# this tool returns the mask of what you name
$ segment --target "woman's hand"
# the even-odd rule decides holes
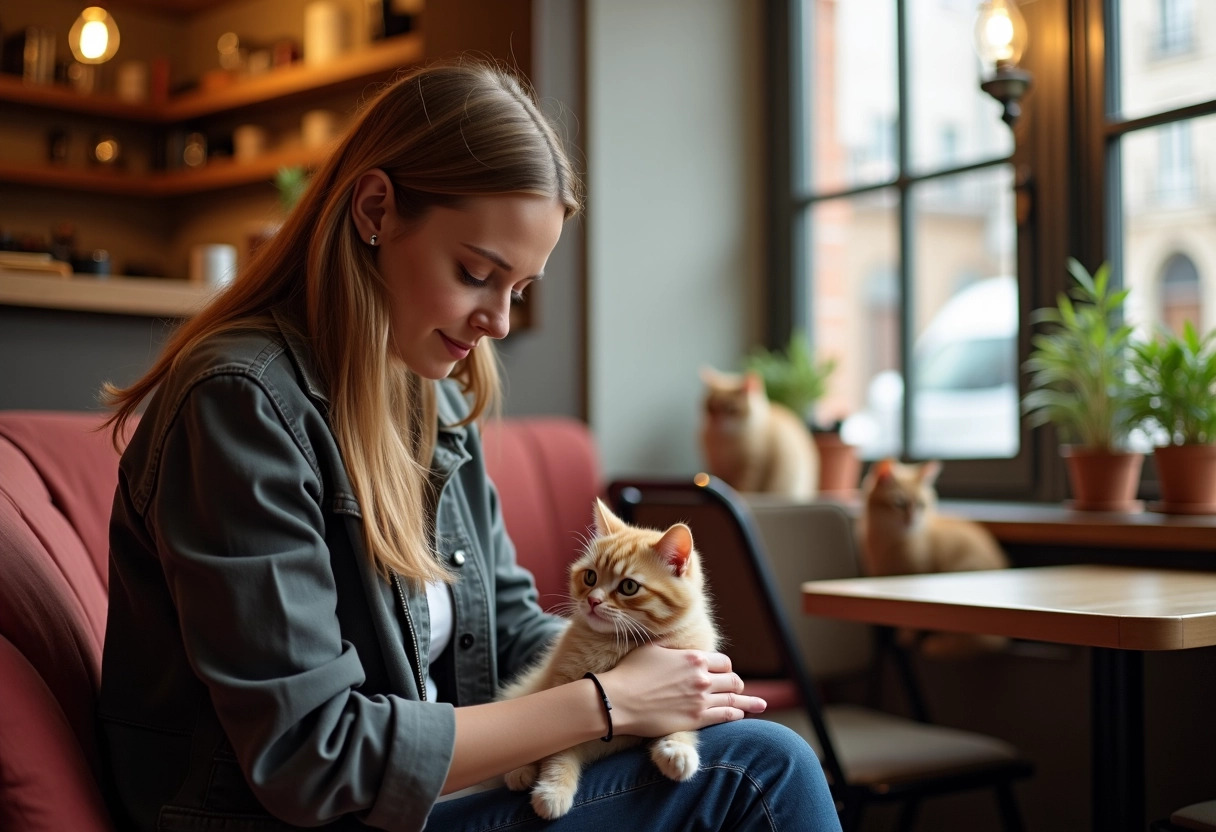
[[[661,736],[683,730],[694,730],[709,725],[741,719],[747,714],[762,713],[768,705],[763,700],[743,694],[743,681],[731,669],[730,659],[725,654],[668,648],[652,644],[637,647],[612,670],[598,675],[613,705],[612,715],[615,733],[648,737]]]

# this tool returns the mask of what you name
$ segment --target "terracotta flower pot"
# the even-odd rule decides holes
[[[837,431],[814,431],[812,435],[818,450],[820,467],[818,489],[819,496],[832,497],[846,497],[855,495],[860,480],[861,462],[855,447],[844,442]]]
[[[1063,446],[1060,451],[1067,464],[1073,499],[1066,502],[1067,507],[1075,510],[1090,511],[1138,512],[1143,509],[1143,502],[1135,499],[1143,463],[1143,453],[1115,452],[1077,446]]]
[[[1216,445],[1206,444],[1160,446],[1155,448],[1153,454],[1157,469],[1162,500],[1149,506],[1152,510],[1172,514],[1203,514],[1216,513]]]

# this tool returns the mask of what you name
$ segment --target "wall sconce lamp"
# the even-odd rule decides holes
[[[91,6],[84,9],[71,28],[69,34],[69,45],[74,56],[78,62],[85,64],[101,64],[112,58],[117,51],[120,40],[119,30],[112,16],[101,7]]]
[[[994,74],[980,85],[982,89],[1000,102],[1003,107],[1002,119],[1012,128],[1021,114],[1020,101],[1030,87],[1032,74],[1017,66],[1025,49],[1027,38],[1026,24],[1014,0],[983,0],[978,11],[974,32],[975,48],[985,66],[994,66]]]

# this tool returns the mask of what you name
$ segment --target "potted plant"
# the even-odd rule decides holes
[[[1068,269],[1076,284],[1068,292],[1059,294],[1056,306],[1034,311],[1030,321],[1047,327],[1032,337],[1032,350],[1023,367],[1028,374],[1028,391],[1021,404],[1031,426],[1054,425],[1059,432],[1074,497],[1070,506],[1078,510],[1133,511],[1142,507],[1135,497],[1144,455],[1127,451],[1128,436],[1135,423],[1129,404],[1128,370],[1131,327],[1122,322],[1122,305],[1128,290],[1111,291],[1109,264],[1103,263],[1092,276],[1078,260],[1069,257]]]
[[[769,399],[784,405],[803,418],[811,431],[819,453],[820,463],[818,494],[827,496],[849,494],[857,488],[860,471],[860,460],[854,448],[841,440],[838,422],[828,427],[815,422],[814,408],[826,393],[828,382],[837,365],[835,358],[817,359],[809,340],[803,332],[796,330],[792,334],[784,350],[755,349],[746,359],[746,369],[755,372],[762,378]]]
[[[1155,436],[1159,442],[1153,452],[1163,499],[1152,507],[1162,512],[1180,514],[1216,513],[1216,342],[1216,329],[1199,336],[1191,321],[1186,321],[1181,336],[1162,330],[1151,340],[1133,343],[1131,357],[1133,374],[1131,410],[1138,423]]]

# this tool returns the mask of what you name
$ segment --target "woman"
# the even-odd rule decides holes
[[[126,390],[110,389],[116,438],[141,402],[149,403],[123,455],[111,527],[112,575],[99,716],[113,804],[124,829],[280,829],[300,827],[485,829],[504,823],[540,824],[524,796],[498,789],[442,802],[441,797],[603,733],[609,716],[617,733],[652,736],[733,721],[763,710],[764,702],[746,695],[726,656],[645,646],[601,678],[610,713],[591,679],[507,702],[491,702],[500,682],[527,665],[563,626],[538,608],[533,580],[516,562],[485,470],[475,420],[494,406],[499,389],[492,340],[507,335],[510,303],[540,277],[565,221],[581,208],[579,183],[556,135],[527,92],[510,76],[480,64],[416,69],[369,103],[281,229],[226,291],[179,330],[149,374]],[[640,754],[622,753],[592,768],[562,829],[602,827],[606,812],[648,812],[656,827],[689,828],[698,813],[728,811],[725,828],[838,828],[816,759],[791,732],[751,721],[704,732],[702,776],[682,785],[663,781]]]

